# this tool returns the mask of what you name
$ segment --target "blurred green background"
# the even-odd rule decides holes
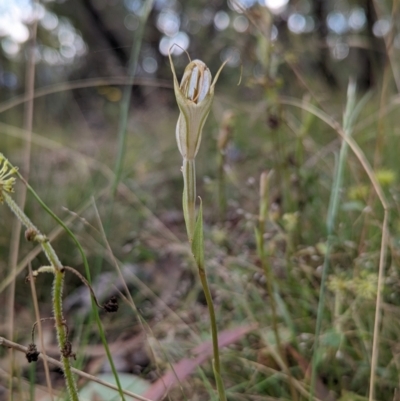
[[[329,205],[341,143],[340,135],[350,79],[357,85],[355,100],[366,99],[352,126],[353,137],[371,166],[388,202],[390,213],[380,312],[381,322],[375,400],[398,400],[400,314],[399,277],[399,155],[400,24],[399,1],[345,0],[265,0],[199,1],[154,0],[148,19],[144,21],[144,0],[0,0],[0,150],[21,172],[52,211],[65,221],[81,242],[89,261],[96,292],[104,296],[124,290],[114,266],[119,265],[138,310],[123,302],[118,316],[103,316],[108,342],[130,350],[116,355],[118,372],[140,376],[150,384],[174,363],[190,355],[190,350],[210,337],[205,302],[188,252],[181,206],[182,194],[181,157],[176,147],[175,126],[178,115],[168,57],[170,47],[179,78],[190,58],[203,60],[214,75],[224,60],[229,59],[217,83],[215,98],[197,159],[198,194],[203,198],[207,270],[216,306],[220,331],[256,323],[258,328],[222,352],[223,377],[230,400],[291,400],[290,385],[279,361],[282,354],[295,380],[299,400],[309,399],[309,364],[312,358],[323,260],[330,260],[317,362],[317,397],[321,400],[368,400],[378,277],[384,211],[364,167],[350,149],[345,159],[343,181],[337,190],[339,205],[331,251],[327,253]],[[24,281],[29,261],[35,269],[47,262],[20,234],[17,263],[12,263],[13,217],[5,205],[0,205],[0,303],[7,306],[0,313],[0,334],[23,344],[30,343],[30,328],[34,321],[32,297]],[[91,320],[87,292],[76,277],[67,276],[65,287],[65,313],[81,368],[89,372],[108,372],[109,368],[96,349],[100,336]],[[272,170],[264,238],[268,263],[273,273],[282,349],[278,349],[273,335],[271,304],[254,233],[258,223],[260,173]],[[8,352],[0,348],[0,399],[39,399],[24,383],[45,385],[39,366],[35,378],[22,359],[12,368]],[[28,193],[24,209],[41,231],[52,237],[52,243],[63,263],[84,272],[80,255],[72,241],[56,229],[57,225]],[[210,360],[171,392],[171,399],[216,400]],[[44,317],[51,313],[50,296],[51,277],[41,276],[36,281],[40,309]],[[29,78],[33,71],[34,85],[31,149],[27,154]],[[54,334],[48,324],[48,347],[55,355]],[[18,382],[10,396],[11,371]],[[118,161],[122,162],[120,178],[116,179]],[[127,344],[131,338],[138,339],[130,349]],[[128,112],[124,130],[124,109]],[[17,185],[16,198],[23,186]]]

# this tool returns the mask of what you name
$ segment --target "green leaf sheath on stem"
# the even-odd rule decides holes
[[[191,243],[194,235],[196,218],[195,214],[196,198],[196,183],[195,164],[195,160],[183,159],[182,171],[183,175],[184,184],[183,199],[183,209],[185,222],[189,241]]]
[[[221,369],[219,353],[218,336],[217,324],[213,302],[206,275],[204,260],[204,247],[203,224],[202,202],[200,198],[200,204],[199,211],[195,227],[192,245],[192,250],[198,269],[199,275],[209,312],[212,336],[213,352],[213,369],[219,397],[219,401],[226,401],[226,396],[221,374]]]
[[[203,226],[203,222],[202,201],[200,197],[200,204],[199,211],[197,219],[195,226],[193,239],[192,246],[192,252],[199,270],[205,270],[204,261],[204,245]]]

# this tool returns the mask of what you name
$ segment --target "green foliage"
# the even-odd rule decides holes
[[[243,52],[242,85],[236,86],[240,72],[227,65],[222,73],[204,130],[202,144],[196,159],[197,191],[200,196],[192,243],[188,245],[182,213],[182,175],[174,131],[178,114],[173,105],[172,80],[166,59],[159,59],[161,75],[168,71],[169,85],[152,78],[152,86],[142,86],[145,108],[134,96],[133,105],[122,114],[115,100],[124,81],[102,81],[91,88],[72,89],[72,85],[36,99],[29,182],[35,192],[28,195],[24,212],[49,235],[62,263],[87,272],[95,281],[106,277],[104,291],[123,292],[124,303],[119,316],[101,316],[104,334],[85,313],[72,308],[65,313],[73,323],[69,333],[83,370],[100,354],[96,347],[103,339],[118,357],[117,373],[124,388],[124,371],[137,371],[146,386],[192,352],[201,341],[211,338],[205,303],[213,301],[217,330],[255,324],[253,332],[220,351],[221,372],[215,371],[211,359],[170,393],[171,400],[210,400],[214,388],[225,386],[228,399],[292,399],[290,375],[299,401],[310,399],[310,363],[315,357],[315,396],[324,401],[331,392],[337,401],[369,400],[373,349],[379,350],[375,372],[375,400],[393,400],[400,369],[397,344],[400,333],[399,261],[400,243],[397,94],[390,68],[379,70],[375,91],[363,98],[363,89],[344,94],[352,61],[325,58],[340,84],[335,90],[310,66],[322,45],[309,47],[311,42],[289,32],[272,43],[267,34],[273,20],[257,8],[240,15],[222,5],[231,17],[247,17],[251,27],[240,35],[231,30],[219,32],[212,46],[204,46],[207,28],[201,27],[190,55],[205,60],[213,72],[220,64],[219,51],[234,44]],[[45,263],[44,255],[38,254],[30,243],[21,242],[16,275],[10,272],[8,262],[13,220],[3,204],[0,208],[0,296],[7,301],[10,282],[16,282],[15,342],[28,343],[34,310],[23,283],[24,270],[30,261],[35,269]],[[12,102],[14,94],[3,91],[0,106],[0,149],[14,165],[21,164],[25,133],[19,129],[23,109]],[[386,198],[390,210],[387,260],[381,261],[384,209],[381,200]],[[41,314],[51,309],[46,276],[36,283]],[[46,216],[33,198],[36,194],[75,236],[69,239],[50,216]],[[378,345],[373,343],[380,265],[384,276],[378,315],[381,319]],[[226,143],[220,148],[217,139],[226,109],[233,112]],[[259,176],[265,171],[272,171],[260,208]],[[81,283],[67,278],[63,296],[72,298]],[[207,12],[199,2],[186,2],[182,13],[190,16],[190,11]],[[205,297],[198,281],[198,268],[206,276],[209,293]],[[176,59],[177,77],[187,61],[183,55]],[[127,340],[140,334],[142,343],[134,349]],[[46,76],[44,66],[37,64],[39,80]],[[127,347],[126,358],[119,358],[120,343]],[[96,64],[92,76],[98,76],[103,67]],[[150,53],[146,45],[138,61]],[[12,182],[7,181],[2,188],[7,190]],[[136,354],[148,360],[137,362]],[[90,55],[97,58],[99,54],[90,49]],[[125,99],[132,93],[127,85]],[[320,332],[314,335],[318,319]],[[0,360],[7,356],[1,348]],[[117,146],[118,125],[121,138]],[[321,275],[325,270],[326,287]]]

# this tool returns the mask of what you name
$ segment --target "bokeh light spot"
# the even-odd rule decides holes
[[[329,29],[335,33],[339,35],[345,33],[348,29],[347,19],[346,18],[344,14],[340,12],[330,12],[327,17],[327,24]]]
[[[158,65],[157,60],[153,57],[145,57],[142,63],[143,70],[147,73],[149,74],[153,74],[157,71],[158,67]]]
[[[265,6],[269,8],[272,13],[277,14],[281,14],[286,8],[288,4],[289,0],[264,0]]]
[[[373,34],[377,37],[383,37],[387,35],[389,33],[390,29],[390,21],[386,19],[380,19],[374,23],[373,28]]]
[[[214,17],[214,25],[217,30],[222,31],[226,29],[229,25],[230,21],[229,15],[224,11],[220,11],[216,13]]]
[[[245,16],[241,15],[240,16],[236,16],[234,19],[233,24],[234,29],[238,32],[241,33],[245,32],[248,28],[249,26],[249,22],[247,18]]]
[[[55,29],[58,25],[59,20],[58,19],[57,15],[51,12],[46,11],[43,17],[40,21],[40,25],[45,29],[49,31],[51,31]]]
[[[139,26],[139,18],[134,14],[129,14],[125,16],[124,21],[124,25],[127,29],[131,31],[135,31]]]
[[[296,13],[294,13],[289,16],[288,21],[288,27],[290,31],[296,34],[299,34],[304,32],[306,28],[306,19],[302,14]]]
[[[358,8],[353,8],[350,13],[348,20],[348,23],[350,27],[353,31],[358,31],[362,29],[365,25],[366,23],[366,17],[364,9],[357,7]]]
[[[241,56],[240,55],[240,50],[236,47],[232,46],[225,49],[221,51],[221,59],[223,62],[228,59],[227,64],[227,65],[231,67],[235,67],[239,65],[240,63]]]
[[[1,45],[3,50],[7,55],[12,57],[18,54],[18,53],[20,49],[20,45],[10,38],[8,36],[1,41]]]
[[[180,32],[173,37],[163,36],[160,42],[159,47],[160,53],[166,56],[168,55],[169,50],[173,44],[178,45],[173,47],[172,52],[173,55],[179,55],[183,53],[189,46],[190,40],[188,36],[185,32]]]
[[[180,19],[178,15],[174,12],[172,11],[168,11],[164,12],[161,12],[158,17],[156,23],[156,25],[160,32],[161,32],[168,36],[172,37],[176,35],[178,33],[180,25]]]

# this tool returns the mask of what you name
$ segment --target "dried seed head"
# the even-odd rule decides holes
[[[36,344],[32,343],[28,345],[28,349],[26,352],[26,357],[29,363],[34,362],[36,362],[40,353],[37,350]]]
[[[33,228],[27,228],[25,232],[25,239],[30,242],[36,241],[35,240],[35,239],[38,234],[37,230]]]
[[[70,341],[68,340],[66,340],[63,348],[61,351],[62,355],[66,358],[74,358],[75,361],[76,359],[76,354],[72,352],[72,345]]]
[[[112,296],[109,301],[106,302],[103,306],[106,312],[111,312],[109,313],[117,312],[118,310],[118,302],[116,297],[114,296]]]

